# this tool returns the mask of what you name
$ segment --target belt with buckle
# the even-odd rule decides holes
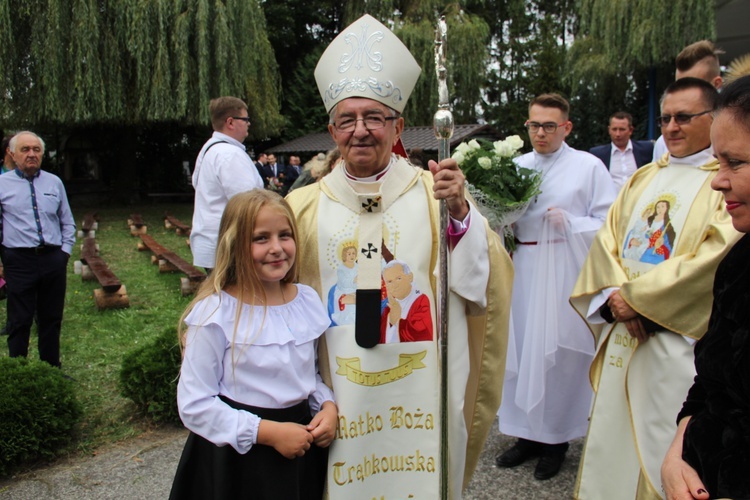
[[[31,253],[37,255],[41,255],[53,252],[54,251],[59,250],[62,246],[48,245],[42,245],[35,247],[24,247],[10,248],[10,250],[19,251],[25,253]]]

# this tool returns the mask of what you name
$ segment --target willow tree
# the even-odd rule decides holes
[[[261,138],[277,132],[280,124],[278,70],[266,32],[265,20],[257,0],[3,0],[0,4],[0,64],[0,125],[17,128],[23,125],[52,124],[66,126],[113,124],[134,126],[165,122],[175,122],[185,125],[209,124],[207,104],[210,98],[224,94],[244,97],[250,106],[253,122],[252,133]]]
[[[615,74],[622,68],[654,66],[666,62],[672,62],[683,47],[698,40],[715,37],[715,23],[714,0],[672,0],[668,2],[655,2],[651,0],[578,0],[577,10],[580,24],[573,49],[570,54],[572,66],[579,76],[595,73]]]
[[[649,105],[643,104],[642,114],[654,115],[657,93],[669,83],[674,73],[674,58],[685,46],[701,39],[711,39],[715,37],[715,0],[673,0],[666,2],[655,2],[651,0],[577,0],[576,8],[579,18],[579,30],[569,54],[568,62],[570,82],[574,89],[598,90],[597,95],[608,100],[622,100],[624,93],[643,94],[643,87],[648,87]],[[652,120],[648,120],[650,138],[653,134]],[[604,129],[606,118],[600,119],[600,128]],[[622,82],[632,83],[623,88]]]
[[[471,123],[477,120],[477,107],[481,100],[488,58],[489,27],[482,18],[466,11],[462,2],[433,0],[367,0],[363,2],[349,2],[345,4],[344,17],[345,26],[366,12],[393,28],[394,32],[409,49],[423,70],[404,113],[409,125],[431,125],[438,101],[434,56],[435,29],[439,15],[445,15],[448,25],[448,51],[449,89],[456,123]]]

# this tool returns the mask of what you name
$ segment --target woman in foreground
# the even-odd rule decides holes
[[[746,234],[732,249],[719,266],[713,287],[714,303],[707,333],[695,346],[696,378],[678,417],[677,434],[665,458],[661,470],[663,488],[667,499],[750,498],[750,236]],[[711,137],[714,153],[720,163],[719,172],[712,182],[712,188],[723,193],[734,228],[744,233],[750,232],[750,75],[733,82],[722,90],[711,129]]]

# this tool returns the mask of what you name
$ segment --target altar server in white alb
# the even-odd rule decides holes
[[[402,42],[381,23],[367,14],[342,31],[322,55],[314,75],[330,121],[328,128],[341,153],[343,162],[320,182],[292,192],[288,199],[297,216],[300,235],[300,281],[317,289],[332,319],[321,353],[321,370],[328,364],[331,373],[323,374],[333,386],[339,406],[339,427],[330,451],[327,485],[330,498],[439,498],[440,450],[438,335],[436,326],[439,199],[445,199],[450,213],[449,382],[449,478],[451,498],[458,499],[474,468],[501,399],[497,381],[504,371],[512,266],[498,236],[489,229],[486,221],[464,196],[464,177],[453,159],[430,163],[430,172],[412,166],[407,159],[391,153],[405,126],[401,114],[422,70]],[[422,319],[417,320],[410,297],[417,297]],[[357,275],[340,281],[341,265]],[[381,336],[381,324],[399,334]],[[346,283],[357,285],[354,294]]]
[[[540,456],[533,475],[540,480],[548,479],[558,474],[568,448],[568,441],[585,435],[592,392],[588,380],[588,368],[596,346],[585,324],[567,302],[594,236],[605,220],[608,209],[616,195],[612,179],[601,161],[591,154],[573,149],[564,142],[572,129],[568,102],[558,94],[542,94],[531,101],[526,126],[534,150],[518,159],[518,165],[542,172],[541,193],[514,226],[517,249],[513,256],[516,273],[513,287],[512,324],[502,403],[499,414],[500,432],[519,438],[514,446],[497,456],[496,463],[499,467],[514,467],[533,457]]]

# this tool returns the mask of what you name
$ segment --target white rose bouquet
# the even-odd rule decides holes
[[[542,178],[541,173],[535,170],[517,166],[513,159],[519,156],[524,141],[516,134],[501,141],[492,142],[483,140],[472,140],[467,143],[462,143],[457,146],[452,156],[457,162],[466,177],[468,191],[476,201],[479,209],[488,220],[493,229],[503,232],[506,248],[510,250],[516,249],[510,225],[523,215],[533,198],[540,193]]]

